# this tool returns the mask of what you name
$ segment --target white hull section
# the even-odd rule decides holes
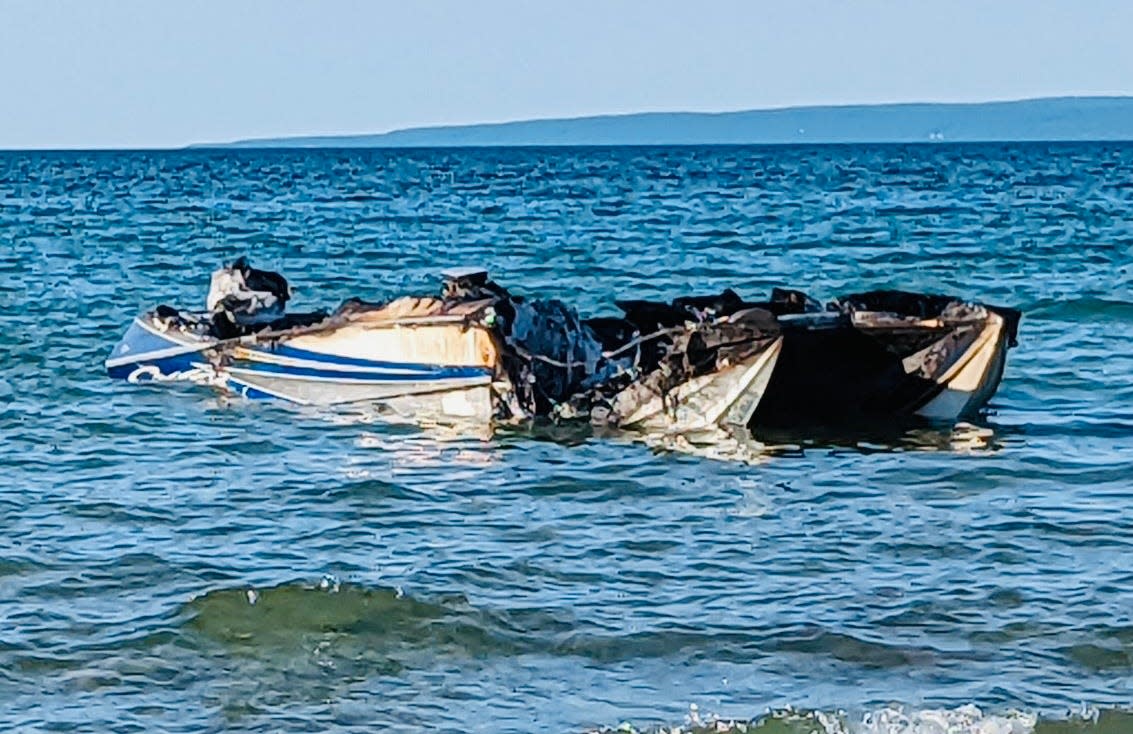
[[[1004,319],[996,313],[990,313],[981,330],[975,334],[970,345],[960,353],[957,358],[936,380],[942,389],[939,393],[916,411],[916,415],[933,420],[955,421],[976,411],[987,402],[997,389],[1005,367],[1007,346]]]
[[[491,387],[497,356],[491,334],[484,329],[465,325],[462,319],[413,320],[410,324],[387,321],[379,323],[358,322],[317,333],[263,336],[259,335],[221,341],[173,328],[147,315],[137,319],[106,365],[111,374],[131,382],[187,381],[207,385],[250,398],[276,398],[302,405],[330,405],[354,403],[381,403],[400,415],[418,413],[432,420],[454,419],[488,421],[493,417]]]
[[[671,433],[689,433],[729,426],[746,426],[764,394],[782,347],[781,336],[765,350],[745,361],[693,379],[679,385],[667,396],[655,396],[619,421],[620,427],[644,431]]]
[[[303,405],[328,405],[363,402],[384,402],[402,398],[413,398],[418,402],[439,401],[449,393],[464,393],[478,387],[487,392],[492,381],[490,375],[445,380],[383,382],[368,380],[353,381],[348,379],[308,377],[283,374],[264,373],[254,368],[232,367],[218,371],[218,377],[230,391],[249,397],[262,397],[255,392]],[[468,408],[456,408],[456,415],[467,416]]]

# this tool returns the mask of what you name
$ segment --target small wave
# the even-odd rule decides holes
[[[1023,309],[1027,319],[1058,321],[1099,321],[1125,323],[1133,321],[1133,302],[1093,297],[1085,297],[1064,300],[1058,299],[1042,299]]]
[[[1064,649],[1063,653],[1077,664],[1087,669],[1100,672],[1110,671],[1115,673],[1133,669],[1133,656],[1127,645],[1101,645],[1093,643],[1080,643]]]
[[[580,658],[603,663],[679,656],[694,651],[718,660],[746,663],[772,652],[825,659],[877,669],[928,665],[945,654],[932,648],[889,644],[819,627],[752,629],[723,627],[711,630],[672,626],[619,634],[585,626],[560,609],[490,609],[473,607],[462,595],[425,601],[403,594],[399,589],[362,587],[328,578],[317,585],[294,583],[266,588],[228,588],[209,592],[188,603],[189,629],[229,652],[280,662],[302,658],[315,647],[334,660],[345,662],[379,658],[399,668],[414,667],[439,656],[448,658],[510,656],[530,654]]]
[[[938,216],[951,214],[961,209],[961,207],[947,205],[903,206],[899,206],[880,207],[874,212],[878,216]]]
[[[346,633],[371,638],[384,638],[402,642],[415,640],[426,644],[430,625],[446,616],[448,610],[443,606],[416,600],[404,595],[397,589],[384,588],[370,589],[340,584],[336,579],[328,578],[314,586],[295,583],[263,589],[250,588],[214,590],[194,599],[188,605],[192,614],[191,627],[205,636],[226,644],[247,647],[290,647],[307,635]]]

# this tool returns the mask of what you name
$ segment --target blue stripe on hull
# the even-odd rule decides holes
[[[311,378],[325,381],[389,383],[395,384],[411,382],[417,383],[446,380],[481,378],[490,376],[492,372],[488,368],[474,367],[433,367],[430,371],[413,373],[346,371],[315,367],[284,365],[248,360],[240,360],[232,364],[233,369],[245,370],[249,373],[262,373],[280,377]]]
[[[227,380],[228,389],[232,392],[247,399],[256,400],[275,400],[286,399],[269,393],[246,384],[230,376]]]
[[[145,360],[107,368],[107,374],[112,379],[128,380],[132,377],[139,381],[149,380],[154,377],[143,369],[147,367],[157,368],[161,375],[167,376],[195,369],[195,364],[201,361],[200,355],[195,353],[188,355],[149,361]]]

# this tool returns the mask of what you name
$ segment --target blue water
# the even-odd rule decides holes
[[[0,728],[33,731],[372,731],[385,724],[400,730],[517,732],[682,724],[690,715],[760,720],[768,732],[793,720],[786,706],[876,732],[881,712],[952,717],[963,732],[991,723],[1050,731],[1069,718],[1086,730],[1133,731],[1133,280],[1133,145],[990,145],[740,148],[230,152],[2,153],[0,165]],[[783,442],[745,460],[554,430],[465,437],[379,423],[366,408],[321,412],[228,399],[197,389],[135,387],[106,380],[100,365],[133,314],[160,302],[200,307],[211,268],[240,254],[291,277],[299,309],[432,289],[443,266],[482,263],[514,291],[567,298],[589,313],[609,312],[613,297],[666,297],[731,287],[753,299],[782,284],[820,296],[883,286],[950,292],[1023,309],[1020,341],[988,416],[978,424]]]

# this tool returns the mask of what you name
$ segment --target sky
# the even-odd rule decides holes
[[[721,111],[802,105],[929,101],[979,101],[1067,95],[1133,95],[1133,2],[1124,0],[308,0],[0,0],[0,148],[148,148],[288,135],[379,133],[404,127],[649,111]]]

